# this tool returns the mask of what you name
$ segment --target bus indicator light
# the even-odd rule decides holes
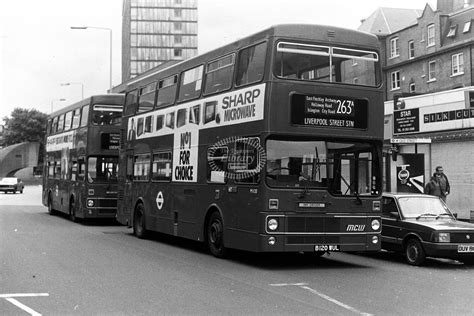
[[[268,240],[268,244],[270,245],[274,245],[276,242],[276,238],[272,236],[273,237],[269,237]]]
[[[279,206],[279,200],[277,199],[269,199],[269,209],[276,210],[278,210]]]

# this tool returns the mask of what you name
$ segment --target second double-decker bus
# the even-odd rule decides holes
[[[60,212],[68,214],[73,221],[80,219],[107,218],[113,219],[116,215],[117,200],[118,159],[120,143],[120,128],[124,99],[124,94],[108,94],[92,96],[50,114],[48,120],[44,157],[43,190],[42,202],[48,209],[49,213]]]
[[[382,183],[383,102],[381,82],[378,39],[370,34],[333,27],[312,25],[278,25],[199,56],[136,78],[128,84],[122,126],[122,144],[120,158],[120,171],[123,181],[119,181],[118,221],[132,227],[135,235],[143,238],[147,231],[154,231],[205,242],[214,256],[223,257],[229,248],[258,252],[301,252],[319,255],[333,251],[380,251],[380,199]]]

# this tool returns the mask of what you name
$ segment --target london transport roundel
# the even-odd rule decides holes
[[[159,191],[156,198],[156,203],[159,210],[161,210],[163,206],[164,202],[164,200],[163,195],[161,191]]]

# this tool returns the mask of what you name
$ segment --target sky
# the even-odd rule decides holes
[[[85,97],[106,92],[110,84],[110,31],[101,29],[73,30],[70,26],[87,26],[107,28],[112,31],[112,86],[121,84],[121,58],[122,0],[22,0],[3,2],[0,14],[0,123],[5,116],[10,116],[15,107],[33,109],[49,114],[53,110],[57,110],[82,99],[82,90]],[[361,20],[367,18],[379,7],[404,8],[423,10],[428,3],[435,10],[437,0],[237,0],[198,0],[198,52],[203,53],[276,24],[289,23],[304,23],[328,25],[356,29],[360,26]]]

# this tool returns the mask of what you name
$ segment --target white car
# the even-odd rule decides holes
[[[3,191],[4,193],[13,192],[14,194],[18,191],[23,194],[24,186],[23,182],[19,179],[15,177],[6,177],[4,178],[0,178],[0,191]]]

